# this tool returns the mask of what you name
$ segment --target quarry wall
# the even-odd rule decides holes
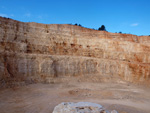
[[[10,19],[0,17],[0,80],[5,82],[16,81],[26,81],[30,80],[38,82],[51,82],[53,79],[61,77],[69,77],[84,76],[88,75],[92,76],[97,75],[104,78],[119,78],[131,82],[139,82],[144,83],[150,81],[150,36],[139,36],[128,34],[111,33],[104,31],[99,31],[85,28],[78,26],[63,24],[52,24],[26,23],[21,22]]]

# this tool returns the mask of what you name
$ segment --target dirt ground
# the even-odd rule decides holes
[[[71,82],[71,81],[67,83],[51,84],[42,84],[40,83],[17,87],[13,88],[1,89],[0,92],[0,113],[52,113],[53,110],[56,105],[62,102],[79,102],[83,101],[88,102],[92,102],[100,104],[105,108],[109,110],[113,110],[114,109],[118,111],[120,113],[150,113],[150,88],[143,86],[135,85],[123,82],[124,83],[106,83],[78,82]]]

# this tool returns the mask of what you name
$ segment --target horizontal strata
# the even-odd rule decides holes
[[[121,61],[111,60],[107,59],[103,59],[88,57],[81,57],[71,56],[61,55],[57,55],[29,54],[20,54],[8,53],[6,54],[1,54],[0,58],[2,63],[0,65],[0,73],[6,76],[1,76],[2,78],[13,77],[11,78],[18,77],[26,77],[31,78],[37,81],[43,81],[53,78],[51,77],[68,76],[77,76],[90,75],[99,74],[100,76],[110,78],[108,77],[115,78],[119,77],[121,78],[128,81],[132,82],[136,82],[140,81],[141,82],[146,80],[147,82],[149,79],[150,66],[148,65],[139,65],[138,63]]]
[[[0,17],[0,54],[1,52],[0,61],[0,79],[5,79],[17,78],[21,77],[24,79],[29,79],[31,78],[37,81],[44,81],[50,78],[53,78],[61,76],[73,76],[92,75],[97,74],[104,77],[116,78],[116,77],[132,82],[142,82],[149,81],[150,77],[150,36],[139,36],[128,34],[120,34],[94,30],[72,25],[62,24],[53,24],[49,25],[47,24],[29,23],[25,23],[13,20]]]

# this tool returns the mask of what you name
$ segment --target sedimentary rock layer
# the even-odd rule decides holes
[[[71,77],[72,76],[84,76],[89,75],[94,76],[95,74],[103,77],[114,78],[120,78],[127,81],[134,82],[149,82],[150,78],[150,36],[138,36],[129,34],[125,34],[111,33],[104,31],[99,31],[85,28],[78,26],[63,24],[52,24],[26,23],[0,17],[0,77],[1,81],[23,80],[44,81],[48,82],[52,79],[65,76]]]

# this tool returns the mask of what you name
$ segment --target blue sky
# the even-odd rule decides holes
[[[118,32],[134,34],[139,35],[150,35],[150,0],[0,0],[0,16],[3,16],[11,18],[17,20],[25,22],[34,22],[50,24],[73,24],[77,23],[80,24],[85,27],[98,29],[101,25],[105,25],[107,31],[112,32]]]

